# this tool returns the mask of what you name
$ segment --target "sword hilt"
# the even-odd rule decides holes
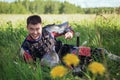
[[[76,42],[76,46],[79,47],[80,43],[80,33],[78,32],[76,32],[76,39],[77,37]]]

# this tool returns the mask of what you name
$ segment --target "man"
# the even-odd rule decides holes
[[[27,26],[26,26],[28,31],[28,35],[25,39],[22,45],[21,46],[21,52],[20,54],[24,59],[27,63],[34,62],[35,62],[37,58],[40,60],[42,65],[46,64],[46,63],[50,65],[48,66],[53,66],[58,63],[59,63],[59,58],[56,52],[55,47],[56,43],[55,45],[56,42],[55,37],[57,37],[64,34],[65,35],[65,39],[69,39],[73,37],[73,31],[68,25],[64,26],[66,28],[62,28],[61,32],[60,33],[58,32],[52,31],[51,32],[50,27],[47,27],[48,25],[46,27],[42,28],[42,21],[40,16],[36,15],[31,15],[33,16],[29,16],[27,19]],[[58,25],[61,27],[62,27],[62,25]]]

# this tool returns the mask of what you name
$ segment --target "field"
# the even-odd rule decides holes
[[[29,64],[24,63],[19,57],[19,49],[24,39],[27,34],[26,27],[25,29],[26,23],[26,18],[31,14],[27,15],[11,15],[1,14],[0,17],[0,80],[53,80],[50,75],[50,69],[49,69],[46,67],[44,68],[39,65],[39,60],[36,64],[36,69],[34,69],[34,66]],[[56,23],[56,24],[68,21],[70,25],[74,30],[76,32],[80,32],[80,43],[81,45],[84,41],[88,41],[87,42],[86,46],[93,48],[94,48],[98,47],[107,49],[108,51],[116,55],[120,56],[120,31],[120,15],[115,14],[105,15],[97,15],[91,14],[93,15],[76,14],[72,15],[68,14],[69,15],[64,14],[60,15],[53,15],[47,14],[49,15],[39,15],[42,17],[43,21],[43,26],[49,24]],[[89,71],[83,72],[86,74],[83,78],[72,76],[74,75],[68,74],[61,78],[53,79],[56,80],[119,80],[120,78],[120,61],[114,61],[106,57],[103,61],[102,64],[105,66],[106,70],[104,74],[105,75],[99,76],[101,75],[96,75],[95,78],[91,77],[92,73],[91,75]],[[74,38],[70,40],[64,40],[64,38],[63,37],[57,38],[63,41],[64,43],[76,45],[76,36],[74,36]]]

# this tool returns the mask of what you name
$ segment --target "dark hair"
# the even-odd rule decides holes
[[[41,17],[37,15],[31,15],[33,16],[29,16],[27,19],[27,25],[32,24],[34,25],[38,23],[42,23]]]

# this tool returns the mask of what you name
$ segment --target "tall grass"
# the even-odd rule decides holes
[[[27,64],[19,58],[19,49],[24,39],[27,34],[27,32],[25,28],[25,23],[23,22],[19,22],[15,25],[14,26],[12,22],[7,22],[5,23],[0,25],[0,80],[51,80],[50,73],[50,68],[46,67],[41,67],[38,60],[37,64],[36,62],[36,67],[34,68],[31,63],[31,65]],[[80,45],[85,41],[89,42],[85,45],[92,48],[101,47],[106,49],[112,53],[117,55],[120,56],[119,51],[120,53],[120,37],[120,23],[118,18],[116,17],[112,17],[104,19],[104,18],[99,16],[94,19],[96,20],[85,20],[74,22],[73,21],[69,22],[72,28],[74,28],[75,32],[80,32]],[[113,61],[109,59],[106,59],[107,69],[108,67],[109,76],[108,76],[110,80],[119,80],[120,76],[120,63],[118,62]],[[75,37],[71,40],[64,40],[64,38],[63,37],[57,38],[68,44],[76,45],[76,36],[73,36]],[[77,78],[73,76],[71,78],[71,75],[68,75],[68,77],[64,79],[67,80],[77,80]],[[98,77],[97,80],[101,80],[101,78]],[[56,21],[56,23],[61,23],[58,21]],[[48,23],[44,23],[45,26]],[[106,77],[102,78],[102,79],[106,79],[104,78]],[[80,79],[79,77],[78,79]]]

